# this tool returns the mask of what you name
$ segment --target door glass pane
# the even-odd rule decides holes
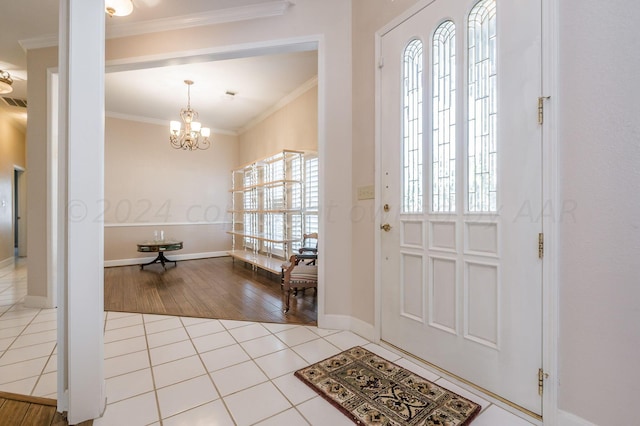
[[[497,112],[496,31],[496,0],[480,0],[469,13],[468,36],[468,198],[468,212],[497,212]]]
[[[456,112],[455,97],[455,72],[456,68],[455,59],[455,24],[451,21],[444,21],[436,30],[433,37],[432,65],[433,69],[432,106],[433,115],[432,132],[432,212],[454,212],[456,203],[455,180],[455,160],[456,156],[455,125]]]
[[[423,92],[422,74],[423,70],[422,59],[423,46],[421,40],[413,40],[406,46],[403,57],[403,92],[402,107],[403,111],[402,132],[402,212],[407,213],[417,213],[422,212],[423,208],[422,130],[423,122],[422,114]]]

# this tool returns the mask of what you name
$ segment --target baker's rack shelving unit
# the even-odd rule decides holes
[[[304,230],[305,155],[317,155],[302,151],[284,150],[277,153],[232,170],[232,208],[229,212],[232,217],[232,226],[229,232],[232,237],[232,250],[227,253],[234,258],[252,265],[254,269],[260,268],[280,275],[282,262],[290,255],[294,243],[301,241]]]

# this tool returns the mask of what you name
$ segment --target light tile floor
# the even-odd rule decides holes
[[[293,376],[295,370],[330,356],[355,345],[360,345],[480,404],[483,410],[473,423],[477,426],[529,426],[533,424],[489,402],[489,398],[469,392],[420,366],[351,332],[320,329],[318,327],[126,313],[105,312],[105,368],[108,406],[103,417],[94,421],[95,426],[176,425],[353,425],[351,421]],[[32,309],[24,307],[27,271],[24,260],[13,266],[0,268],[0,391],[56,398],[56,309]]]

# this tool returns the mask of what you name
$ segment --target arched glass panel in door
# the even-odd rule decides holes
[[[433,212],[454,212],[456,203],[456,134],[455,130],[456,122],[456,87],[455,24],[451,21],[446,21],[439,25],[433,35],[432,56],[432,135],[431,158],[432,168],[431,172],[432,178],[431,208]]]
[[[467,34],[468,38],[468,192],[467,208],[469,212],[497,212],[497,158],[498,154],[497,133],[497,101],[496,0],[481,0],[474,6],[469,15]]]
[[[402,78],[403,82],[402,105],[402,213],[419,213],[423,211],[423,152],[422,148],[423,120],[422,114],[423,104],[423,43],[419,40],[412,40],[405,48],[403,56],[403,73]]]

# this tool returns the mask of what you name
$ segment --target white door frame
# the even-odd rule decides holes
[[[558,225],[564,213],[564,206],[560,199],[558,187],[559,180],[558,165],[558,124],[557,117],[558,95],[559,15],[558,11],[560,0],[542,0],[542,96],[550,96],[545,105],[544,124],[542,128],[543,150],[542,155],[543,161],[542,180],[543,206],[550,205],[554,213],[544,221],[543,231],[545,240],[543,268],[543,282],[542,307],[543,322],[542,327],[543,345],[542,350],[543,368],[548,376],[544,382],[543,405],[543,420],[545,425],[556,425],[558,421],[558,405],[557,401],[558,381],[558,340],[559,336],[558,253],[557,249],[559,241]]]
[[[556,100],[558,96],[557,78],[558,62],[558,12],[559,0],[542,0],[542,91],[541,96],[550,96],[545,103],[546,109],[542,131],[543,137],[543,153],[542,188],[545,219],[544,225],[545,255],[543,262],[542,331],[542,354],[543,368],[546,373],[542,405],[543,421],[545,425],[557,425],[558,329],[558,263],[557,259],[558,223],[564,213],[558,190],[558,148]],[[375,154],[376,174],[375,199],[380,202],[382,193],[381,186],[382,179],[381,100],[380,88],[381,84],[381,70],[377,65],[375,75]],[[374,335],[376,343],[381,341],[381,235],[375,223],[375,290]],[[376,65],[380,62],[382,36],[436,0],[421,0],[375,33]]]
[[[220,46],[181,51],[174,51],[161,54],[106,61],[105,66],[105,73],[133,70],[186,63],[191,63],[282,53],[316,49],[318,58],[318,113],[317,117],[318,125],[318,138],[317,149],[319,160],[319,192],[320,206],[327,198],[325,194],[327,177],[326,166],[327,151],[326,134],[326,106],[327,80],[325,64],[326,60],[326,46],[324,38],[318,34],[307,36],[296,36],[283,39],[249,42],[241,44]],[[335,328],[341,326],[334,323],[332,318],[325,313],[325,262],[320,262],[318,274],[317,322],[327,328]],[[323,236],[327,227],[326,215],[320,214],[318,219],[319,233]],[[318,249],[318,255],[324,259],[325,247],[322,243]],[[135,120],[137,118],[106,113],[109,116]]]

